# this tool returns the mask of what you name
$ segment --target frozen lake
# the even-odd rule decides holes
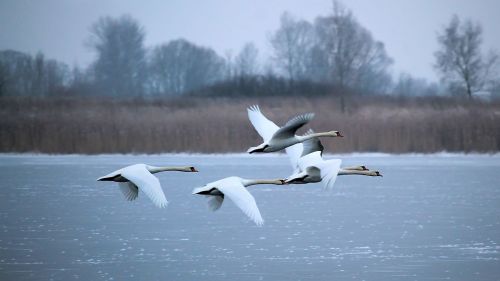
[[[190,155],[124,156],[120,155],[86,156],[0,155],[0,280],[322,280],[499,280],[500,272],[500,157],[494,156],[389,156],[363,155],[342,157],[345,165],[362,164],[381,171],[384,177],[343,176],[338,178],[333,192],[324,192],[320,184],[281,186],[268,185],[249,187],[257,202],[265,222],[264,227],[256,227],[231,201],[226,201],[220,210],[214,213],[208,212],[205,198],[190,194],[194,187],[231,175],[253,178],[285,177],[291,173],[287,157],[279,155],[240,155],[228,156]],[[195,165],[201,173],[182,173],[168,172],[157,174],[170,203],[166,209],[157,209],[142,193],[135,202],[126,202],[115,183],[94,181],[100,176],[132,163],[146,163],[154,165]]]

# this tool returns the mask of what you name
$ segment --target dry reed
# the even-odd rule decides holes
[[[247,119],[246,107],[253,104],[259,104],[264,114],[280,125],[299,113],[315,112],[317,117],[307,126],[317,131],[328,130],[341,130],[346,138],[324,139],[323,143],[329,152],[388,152],[392,153],[454,151],[497,152],[500,148],[500,104],[436,98],[410,99],[371,97],[344,97],[343,107],[339,97],[320,97],[312,98],[294,97],[237,99],[219,98],[192,98],[157,100],[55,99],[30,99],[0,98],[0,152],[82,153],[86,154],[107,153],[220,152],[244,152],[249,147],[262,142]]]

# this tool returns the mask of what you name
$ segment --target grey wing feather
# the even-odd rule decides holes
[[[298,129],[306,124],[311,121],[314,117],[314,113],[308,113],[306,114],[300,115],[295,117],[290,120],[273,135],[273,138],[288,138],[293,137]]]
[[[301,156],[302,157],[311,153],[318,151],[322,152],[321,153],[320,155],[322,155],[324,148],[319,138],[316,137],[302,142],[303,146],[303,150]],[[307,131],[305,135],[309,135],[314,133],[315,132],[311,129]]]
[[[130,182],[120,182],[118,183],[121,191],[125,197],[127,201],[132,201],[138,198],[138,187],[134,184]]]
[[[208,206],[209,210],[214,211],[218,210],[221,206],[224,200],[224,195],[220,196],[209,196],[211,197],[208,201]]]

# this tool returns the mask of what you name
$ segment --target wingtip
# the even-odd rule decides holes
[[[247,111],[260,112],[260,109],[258,105],[256,104],[252,105],[247,108]]]
[[[199,193],[201,188],[203,187],[195,187],[192,191],[192,195],[195,195]]]

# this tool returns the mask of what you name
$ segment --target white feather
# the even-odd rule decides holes
[[[135,185],[151,199],[154,204],[158,207],[162,208],[166,206],[168,202],[164,194],[160,184],[159,180],[149,172],[144,164],[136,164],[122,169],[121,176],[125,178],[131,182]]]
[[[263,225],[264,221],[262,218],[254,198],[245,187],[241,178],[237,177],[229,177],[208,184],[202,187],[195,188],[192,194],[205,193],[215,189],[234,202],[236,206],[240,209],[253,221],[259,226]],[[213,196],[221,199],[212,199],[208,202],[210,210],[217,210],[223,202],[225,200],[219,195],[215,195],[205,194],[203,195]]]
[[[263,138],[264,142],[268,142],[274,134],[279,128],[276,124],[268,119],[262,114],[258,105],[253,105],[247,109],[249,119],[251,123],[260,136]]]

